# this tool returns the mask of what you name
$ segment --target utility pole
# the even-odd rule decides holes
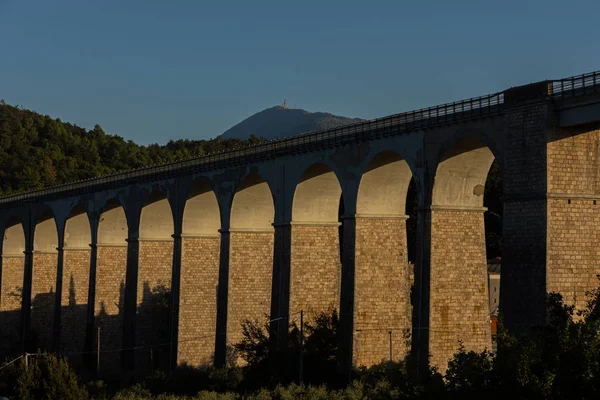
[[[99,326],[97,329],[97,377],[99,377],[100,373],[100,339],[101,329]]]
[[[304,340],[303,333],[303,310],[301,310],[300,313],[300,331],[299,362],[299,384],[303,384],[303,338]]]
[[[390,330],[388,331],[389,337],[389,356],[390,368],[392,365],[393,361],[393,357],[392,338],[392,331]]]

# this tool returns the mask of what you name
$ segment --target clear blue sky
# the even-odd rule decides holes
[[[600,1],[492,1],[288,1],[164,1],[0,0],[0,99],[89,128],[99,123],[105,131],[145,144],[180,138],[211,138],[254,113],[287,100],[290,105],[314,111],[325,111],[351,117],[372,118],[430,105],[488,93],[537,80],[559,78],[600,69]]]

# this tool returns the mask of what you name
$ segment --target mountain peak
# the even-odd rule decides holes
[[[339,126],[361,121],[361,119],[355,118],[350,118],[322,112],[312,112],[302,109],[290,108],[281,105],[277,105],[261,111],[247,118],[226,131],[220,136],[224,139],[247,139],[252,135],[269,139],[274,139],[293,136],[301,133],[332,128]]]

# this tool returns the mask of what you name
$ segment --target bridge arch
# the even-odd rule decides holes
[[[272,193],[268,183],[262,176],[257,173],[251,173],[244,178],[239,184],[233,197],[231,209],[231,221],[230,225],[232,230],[259,230],[272,231],[274,218],[274,203]]]
[[[362,215],[404,215],[406,208],[406,198],[411,180],[413,175],[410,167],[406,160],[401,157],[398,153],[391,151],[383,151],[376,154],[369,162],[361,178],[357,200],[357,214]]]
[[[234,193],[231,208],[230,231],[230,257],[227,326],[227,341],[231,344],[237,343],[241,338],[241,322],[246,319],[263,321],[270,312],[271,302],[272,273],[274,245],[274,229],[273,224],[275,212],[273,196],[268,183],[259,173],[250,173],[241,180]]]
[[[212,182],[204,177],[191,182],[186,201],[183,214],[181,269],[180,288],[180,298],[185,300],[180,302],[179,310],[178,349],[178,362],[196,366],[205,367],[209,365],[214,354],[216,331],[217,301],[217,291],[219,280],[220,232],[221,223],[219,206]]]
[[[294,320],[293,316],[302,310],[309,319],[314,317],[319,313],[335,309],[339,312],[341,284],[340,217],[343,213],[342,189],[335,172],[325,163],[313,163],[305,169],[296,186],[293,197],[292,208],[290,286],[290,295],[289,308],[290,320]]]
[[[434,177],[432,196],[432,206],[483,207],[483,196],[485,189],[485,185],[489,170],[496,157],[488,145],[479,138],[469,137],[460,137],[442,147],[439,155]]]
[[[215,194],[213,185],[211,181],[207,179],[198,179],[191,182],[184,209],[183,218],[183,235],[217,235],[221,225],[220,218],[219,205]]]
[[[411,269],[408,262],[407,225],[408,214],[407,205],[407,196],[413,175],[408,162],[395,152],[382,150],[371,158],[360,180],[357,198],[355,268],[354,319],[354,348],[353,352],[354,362],[359,365],[371,365],[389,359],[390,333],[391,330],[394,350],[393,357],[397,360],[402,359],[408,352],[405,334],[411,327]]]
[[[337,224],[339,221],[339,208],[342,191],[339,181],[334,171],[327,165],[323,163],[314,163],[306,168],[300,178],[294,192],[292,208],[292,221],[303,224],[318,223],[332,223]]]
[[[61,301],[60,351],[74,352],[83,350],[85,340],[89,285],[91,248],[91,227],[87,212],[83,203],[78,203],[70,212],[65,224],[63,251],[63,267]]]
[[[18,347],[19,340],[19,326],[24,276],[25,242],[25,234],[22,223],[18,218],[14,218],[4,227],[3,236],[1,273],[0,302],[0,334],[3,338],[0,342],[0,354],[6,354]]]
[[[25,235],[22,223],[19,219],[14,218],[9,222],[4,230],[2,252],[2,256],[13,256],[24,257],[25,245]]]
[[[172,236],[174,232],[174,226],[173,217],[170,204],[167,198],[167,193],[161,190],[153,190],[149,195],[141,211],[140,218],[140,227],[139,229],[140,239],[144,241],[161,240],[172,240]]]
[[[431,327],[429,338],[432,363],[445,371],[447,361],[458,348],[461,342],[468,350],[480,351],[486,348],[491,349],[491,320],[493,316],[489,301],[486,244],[486,226],[488,222],[484,200],[489,172],[496,158],[502,164],[502,156],[496,157],[497,147],[483,135],[464,135],[455,137],[441,147],[433,179],[431,197],[431,246],[429,323]],[[501,230],[501,202],[495,199],[500,208],[493,217],[499,217],[500,221],[495,221]]]
[[[128,235],[128,224],[125,212],[123,207],[116,197],[107,201],[101,209],[98,228],[98,245],[117,245],[126,246]]]

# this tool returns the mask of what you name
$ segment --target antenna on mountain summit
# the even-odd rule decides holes
[[[283,108],[287,108],[287,101],[288,100],[284,99],[283,104]]]

